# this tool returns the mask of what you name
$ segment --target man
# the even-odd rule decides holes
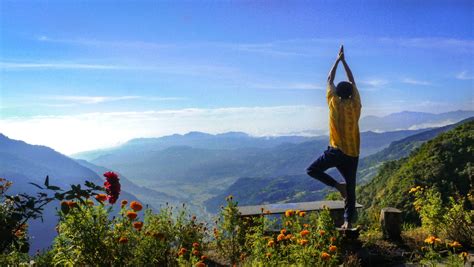
[[[356,200],[355,195],[356,175],[358,163],[360,140],[358,122],[360,116],[361,106],[360,98],[353,75],[345,60],[343,46],[341,46],[338,56],[328,76],[327,95],[327,100],[329,108],[329,145],[327,150],[315,161],[307,168],[307,173],[312,177],[317,179],[327,185],[336,188],[341,194],[345,201],[344,214],[344,224],[340,227],[344,229],[352,228],[351,222],[356,211],[355,206]],[[340,82],[337,86],[333,85],[337,67],[339,62],[342,62],[349,82],[345,81]],[[345,183],[339,183],[329,175],[325,173],[326,170],[335,166],[345,179]]]

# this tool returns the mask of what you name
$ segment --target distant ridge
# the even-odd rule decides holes
[[[463,119],[474,116],[474,111],[470,110],[459,110],[437,114],[422,112],[418,112],[406,111],[395,113],[380,117],[376,116],[369,116],[363,117],[360,121],[360,128],[364,131],[389,131],[405,129],[412,129],[410,130],[425,128],[438,127],[455,123]]]

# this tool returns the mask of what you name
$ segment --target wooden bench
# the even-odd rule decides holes
[[[335,226],[339,226],[343,224],[344,220],[343,216],[344,212],[344,201],[313,201],[311,202],[287,203],[266,204],[247,206],[242,206],[238,207],[242,217],[247,217],[258,216],[262,214],[262,209],[268,212],[263,215],[280,215],[284,214],[286,210],[297,210],[304,211],[308,213],[321,211],[325,207],[329,208],[331,216],[335,222]],[[363,207],[362,205],[356,203],[356,209],[359,209]]]

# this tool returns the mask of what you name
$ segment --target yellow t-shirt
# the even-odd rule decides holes
[[[334,83],[329,83],[327,89],[327,100],[329,108],[329,132],[330,146],[341,149],[340,150],[345,154],[349,156],[355,157],[359,156],[360,150],[360,138],[358,122],[360,117],[361,107],[360,95],[355,85],[353,87],[353,93],[351,98],[347,99],[342,99],[336,95]]]

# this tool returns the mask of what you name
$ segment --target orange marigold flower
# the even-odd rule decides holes
[[[200,252],[198,252],[200,251],[196,249],[192,251],[192,254],[196,256],[198,256]]]
[[[200,261],[196,263],[195,266],[198,267],[206,267],[207,266],[204,262]]]
[[[284,228],[280,230],[281,235],[282,234],[286,234],[287,230]]]
[[[430,244],[434,244],[434,243],[436,239],[436,237],[434,236],[430,236],[424,240],[424,242]]]
[[[141,229],[143,226],[143,222],[136,221],[138,222],[133,222],[133,227],[138,230],[142,230]]]
[[[130,203],[130,207],[136,212],[142,210],[143,207],[142,204],[137,201],[133,201]]]
[[[468,257],[469,254],[467,252],[463,252],[459,254],[460,257],[464,259]]]
[[[185,248],[181,248],[178,253],[178,256],[184,255],[187,251],[187,249]]]
[[[303,246],[307,244],[308,244],[309,241],[305,239],[302,239],[298,241],[300,245],[304,245]]]
[[[290,209],[291,210],[286,210],[285,213],[286,218],[287,217],[292,217],[290,216],[294,215],[294,211]]]
[[[452,241],[454,242],[449,243],[449,246],[455,248],[459,248],[463,246],[457,241]]]
[[[330,240],[331,243],[335,243],[337,239],[335,238],[337,237],[331,237]]]
[[[267,254],[266,252],[266,257],[271,257],[272,255],[269,251]]]
[[[323,230],[319,230],[319,234],[322,236],[325,235],[326,232]]]
[[[126,200],[122,200],[121,203],[122,207],[128,204],[128,201]]]
[[[285,234],[279,234],[277,237],[277,241],[281,241],[285,239]]]
[[[206,255],[202,255],[201,258],[201,260],[206,260],[207,258],[207,256]]]
[[[69,208],[73,208],[78,206],[76,202],[72,201],[68,201],[67,203],[69,207]]]
[[[439,238],[435,238],[434,242],[435,240],[435,243],[441,243],[441,239]]]
[[[330,245],[329,247],[329,251],[334,253],[335,252],[337,251],[337,247],[333,245]]]
[[[304,229],[305,228],[307,228],[311,225],[307,224],[303,224]]]
[[[274,240],[270,240],[267,244],[268,247],[270,247],[274,246],[275,243]]]
[[[292,222],[290,221],[288,221],[286,222],[285,223],[286,226],[291,226],[292,224]]]
[[[128,238],[124,237],[120,237],[119,242],[119,243],[123,244],[128,243]]]
[[[306,213],[307,212],[301,211],[297,214],[301,217],[305,217]]]
[[[285,239],[288,240],[293,238],[293,235],[291,234],[289,234],[285,236]]]
[[[107,200],[107,195],[105,194],[97,194],[95,197],[96,200],[100,202],[103,202]]]
[[[321,258],[324,260],[326,260],[330,259],[331,255],[325,252],[322,252],[321,254]]]
[[[137,217],[137,213],[133,211],[128,211],[126,214],[127,217],[131,220],[135,219]]]
[[[311,231],[304,229],[306,230],[302,230],[300,233],[301,236],[303,237],[311,233],[309,232]]]
[[[199,247],[199,243],[195,242],[191,245],[195,248],[198,248]]]

